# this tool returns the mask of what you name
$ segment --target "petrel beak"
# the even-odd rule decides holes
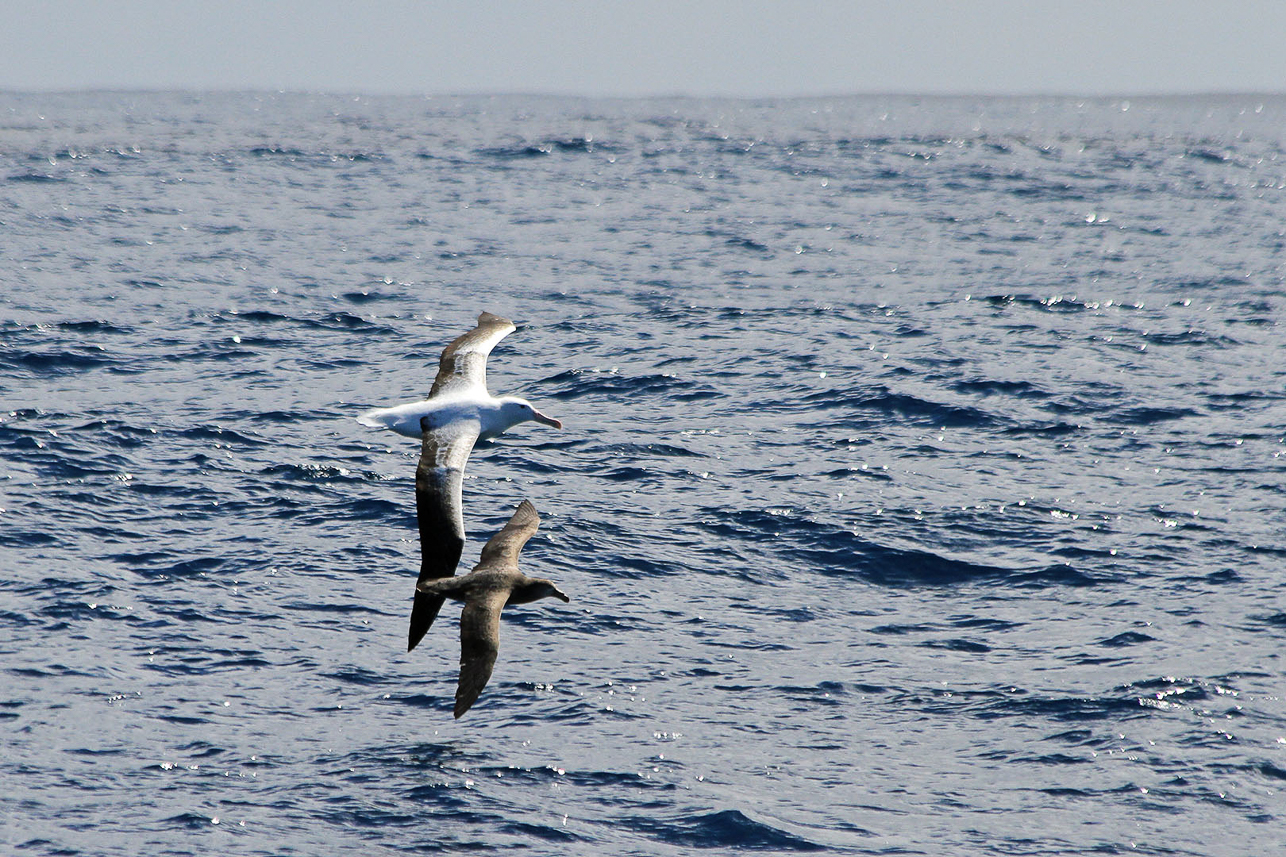
[[[570,603],[570,598],[560,590],[555,589],[553,594],[558,598],[562,600],[566,603]]]
[[[563,428],[560,420],[547,416],[533,409],[533,419],[538,422],[559,429]]]

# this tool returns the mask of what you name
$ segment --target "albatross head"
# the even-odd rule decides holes
[[[526,421],[534,421],[560,429],[562,428],[562,423],[557,419],[544,415],[533,407],[530,403],[523,399],[515,397],[506,397],[501,400],[500,412],[508,428]]]

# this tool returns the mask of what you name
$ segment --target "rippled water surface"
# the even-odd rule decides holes
[[[875,98],[754,102],[8,93],[0,107],[0,847],[19,855],[393,854],[514,848],[531,855],[736,853],[1265,855],[1276,853],[1286,819],[1286,573],[1286,357],[1286,99],[1253,97],[1116,101]],[[453,721],[458,609],[450,604],[417,650],[403,651],[419,551],[412,492],[417,443],[355,423],[362,409],[427,394],[440,348],[487,309],[519,322],[489,364],[492,390],[525,395],[566,428],[525,425],[473,452],[465,488],[466,568],[524,497],[544,516],[522,562],[573,597],[508,609],[495,677],[471,712]]]

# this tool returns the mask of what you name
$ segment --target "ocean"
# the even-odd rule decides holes
[[[1286,336],[1286,97],[1247,95],[1095,99],[870,97],[764,100],[379,97],[266,93],[7,93],[0,101],[0,852],[17,855],[382,855],[512,850],[525,854],[1268,855],[1279,853],[1286,816]],[[496,672],[472,711],[454,721],[459,606],[450,603],[415,652],[404,644],[419,555],[413,488],[418,443],[354,421],[363,410],[427,395],[441,349],[488,310],[518,323],[489,360],[491,391],[523,395],[565,427],[526,424],[474,449],[466,474],[464,571],[524,498],[544,519],[520,564],[571,596],[506,609]]]

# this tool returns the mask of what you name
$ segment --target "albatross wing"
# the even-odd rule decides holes
[[[462,509],[462,486],[465,466],[471,450],[480,432],[480,424],[475,420],[456,420],[435,424],[434,415],[422,417],[422,448],[415,481],[417,520],[421,543],[422,561],[417,583],[454,575],[461,555],[465,538]],[[408,651],[414,649],[436,618],[445,597],[416,590],[408,636]]]
[[[440,395],[465,391],[472,391],[486,397],[486,361],[491,351],[498,342],[517,329],[511,320],[484,311],[479,317],[475,328],[452,341],[442,353],[439,364],[439,370],[429,396],[433,398]]]

